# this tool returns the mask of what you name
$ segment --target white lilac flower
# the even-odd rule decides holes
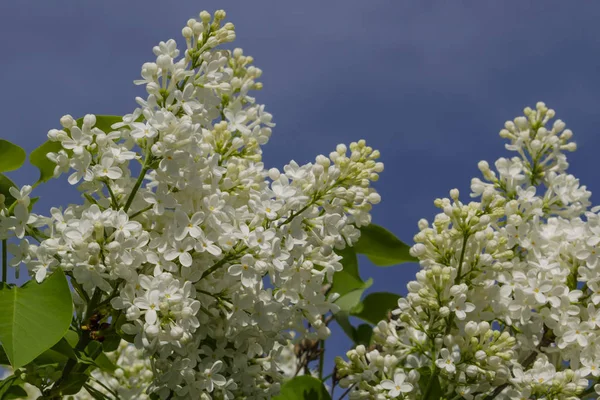
[[[550,123],[556,114],[540,101],[535,109],[525,108],[525,116],[506,123],[499,136],[509,140],[506,149],[517,154],[511,158],[499,158],[494,172],[484,160],[478,165],[483,177],[471,179],[471,196],[478,199],[469,203],[461,203],[458,190],[451,190],[449,198],[436,199],[434,203],[441,211],[431,223],[421,219],[411,254],[419,259],[422,269],[407,286],[408,294],[400,299],[390,321],[381,321],[373,330],[373,342],[380,349],[374,359],[360,345],[347,353],[347,360],[336,359],[341,387],[352,387],[350,399],[387,398],[392,374],[399,373],[411,377],[425,369],[433,373],[424,381],[411,380],[414,389],[405,398],[422,399],[428,389],[438,384],[444,398],[491,399],[576,399],[598,387],[600,348],[600,315],[596,308],[600,301],[600,273],[596,248],[600,241],[600,207],[590,208],[590,192],[573,176],[568,174],[565,152],[575,150],[571,132],[560,119]],[[414,364],[414,356],[422,357],[423,363]]]
[[[284,376],[268,361],[277,354],[277,345],[290,343],[290,329],[298,332],[297,340],[326,338],[330,332],[322,317],[336,308],[331,297],[321,289],[342,266],[335,250],[357,242],[361,227],[370,223],[370,210],[381,198],[370,185],[384,169],[377,152],[362,140],[338,147],[327,156],[321,155],[303,166],[292,161],[280,170],[266,168],[262,160],[262,147],[272,135],[272,117],[252,94],[263,86],[258,80],[263,73],[241,49],[223,50],[217,47],[235,40],[234,25],[223,22],[226,13],[217,10],[213,18],[205,12],[184,27],[185,51],[180,51],[173,39],[154,47],[155,58],[141,67],[142,78],[134,83],[145,86],[147,96],[135,98],[139,107],[108,128],[98,116],[86,115],[81,122],[66,114],[60,121],[62,128],[48,131],[48,139],[62,146],[47,158],[55,164],[54,175],[68,174],[68,182],[82,191],[84,202],[53,210],[49,219],[28,213],[30,187],[10,191],[18,202],[10,214],[7,208],[0,211],[0,232],[20,237],[31,236],[40,243],[10,248],[17,253],[14,263],[22,262],[39,282],[59,266],[69,274],[80,301],[98,296],[105,312],[125,320],[121,327],[153,366],[152,383],[147,390],[164,398],[228,398],[267,399],[276,395]],[[142,398],[133,377],[129,377],[131,391],[122,398]],[[124,375],[109,381],[107,387],[125,383],[129,369],[122,367]],[[568,191],[574,184],[565,182]]]
[[[413,390],[413,385],[409,383],[405,383],[406,375],[400,373],[396,373],[393,380],[384,380],[380,383],[382,388],[388,390],[388,395],[391,398],[395,398],[401,394],[409,392]]]

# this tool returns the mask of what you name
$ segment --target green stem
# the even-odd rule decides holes
[[[455,283],[456,285],[458,282],[458,280],[461,275],[462,268],[464,260],[464,257],[466,249],[466,245],[468,240],[469,234],[465,232],[463,239],[463,243],[459,260],[459,262],[457,270],[457,277]]]
[[[7,239],[3,239],[2,242],[2,283],[7,283]]]
[[[79,283],[73,278],[71,279],[71,283],[81,298],[88,303],[89,303],[90,299],[86,292],[85,291]]]
[[[108,180],[105,180],[104,182],[110,196],[113,207],[113,208],[118,210],[119,209],[119,205],[115,195],[112,189],[109,184]]]
[[[144,165],[136,182],[133,189],[132,190],[123,209],[126,213],[128,211],[134,199],[135,195],[139,189],[147,172],[150,168],[144,162]]]
[[[219,261],[212,266],[201,275],[200,280],[211,274],[219,268],[229,261],[233,260],[238,254],[247,249],[247,246],[244,246],[234,253],[230,254]]]
[[[341,396],[340,396],[338,400],[342,400],[354,387],[357,384],[355,383],[351,385],[347,390],[343,392]]]
[[[319,341],[320,347],[319,345],[321,352],[320,350],[319,361],[319,379],[323,380],[324,361],[325,349],[325,343],[324,339]]]
[[[434,382],[438,379],[437,376],[439,373],[439,368],[436,366],[429,380],[428,385],[425,392],[423,396],[423,400],[427,400],[429,397],[433,388],[434,384]]]
[[[91,203],[99,206],[99,205],[96,199],[95,199],[90,195],[88,193],[84,193],[83,196]]]
[[[464,260],[464,257],[466,249],[466,245],[468,240],[469,234],[465,233],[463,237],[463,242],[457,270],[457,276],[456,276],[454,284],[458,284],[461,276],[462,268]],[[455,314],[451,313],[449,317],[448,326],[447,324],[446,330],[446,334],[449,334],[452,326],[453,321]]]
[[[141,214],[147,211],[148,211],[154,207],[153,205],[150,205],[138,211],[133,213],[129,218],[131,220]]]

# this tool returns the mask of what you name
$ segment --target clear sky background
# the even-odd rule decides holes
[[[21,145],[29,152],[45,140],[48,129],[59,127],[59,118],[66,113],[77,118],[87,113],[124,115],[135,108],[134,96],[145,96],[145,91],[131,82],[139,77],[142,62],[155,60],[151,48],[160,41],[174,38],[184,48],[180,32],[188,18],[195,17],[202,10],[225,9],[238,34],[236,45],[255,58],[255,64],[263,70],[264,89],[255,96],[274,115],[275,131],[263,154],[267,167],[281,167],[292,159],[300,163],[312,161],[317,154],[328,154],[338,144],[365,138],[368,144],[381,151],[385,169],[376,185],[383,199],[373,212],[373,221],[386,227],[410,244],[420,218],[432,219],[436,211],[432,202],[456,186],[467,200],[471,178],[479,175],[476,162],[509,155],[498,135],[505,121],[522,114],[522,109],[544,100],[573,131],[579,150],[569,157],[572,172],[594,193],[600,190],[599,126],[600,122],[600,2],[519,1],[457,2],[353,0],[341,1],[233,1],[1,0],[0,5],[0,84],[4,93],[0,98],[1,137]],[[380,269],[361,259],[362,276],[375,278],[370,291],[388,291],[403,294],[418,268],[415,264]],[[34,211],[46,215],[50,206],[80,201],[77,191],[69,186],[65,176],[35,190],[42,196]],[[326,371],[331,369],[334,354],[342,355],[351,343],[336,329],[329,345]],[[37,171],[33,167],[10,175],[20,186],[37,180]],[[598,205],[597,194],[591,198]]]

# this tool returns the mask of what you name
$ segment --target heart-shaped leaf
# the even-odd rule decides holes
[[[398,308],[398,300],[400,296],[396,294],[387,292],[377,292],[368,294],[357,306],[352,309],[351,314],[375,325],[382,320],[387,320],[389,311]]]
[[[354,290],[359,289],[364,287],[365,283],[361,278],[359,274],[358,262],[355,251],[352,247],[347,247],[342,250],[336,250],[337,254],[343,257],[341,261],[343,269],[334,273],[333,277],[332,286],[330,290],[331,293],[338,293],[342,296]]]
[[[4,202],[6,207],[10,207],[15,201],[15,199],[9,191],[10,187],[16,187],[16,185],[7,177],[4,174],[0,173],[0,194],[2,194],[6,197]]]
[[[360,228],[361,235],[358,241],[354,246],[355,253],[364,254],[377,266],[390,266],[408,262],[417,262],[418,260],[409,254],[410,247],[398,239],[390,232],[384,228],[375,224],[371,224]]]
[[[65,274],[59,269],[41,283],[29,281],[22,287],[16,287],[3,284],[0,288],[0,341],[13,368],[18,368],[28,363],[53,346],[64,336],[70,325],[73,314],[73,307],[71,294]]]
[[[2,400],[13,400],[23,399],[27,398],[28,394],[21,386],[11,386],[4,394],[2,397]]]
[[[338,298],[334,303],[339,307],[340,307],[340,311],[344,311],[351,312],[354,308],[358,306],[363,295],[364,291],[372,285],[372,279],[370,278],[366,283],[365,281],[365,286],[361,288],[352,291]]]
[[[80,373],[73,373],[68,375],[67,379],[61,387],[61,395],[73,395],[78,393],[89,378],[88,374]]]
[[[40,171],[40,175],[39,182],[45,182],[53,177],[56,164],[47,158],[47,153],[58,153],[62,148],[61,143],[57,141],[50,141],[48,140],[30,153],[29,158],[31,164],[37,167]]]
[[[116,123],[123,122],[123,116],[107,115],[95,115],[96,119],[96,123],[94,127],[99,129],[108,134],[114,130],[111,126]],[[77,126],[82,127],[84,118],[83,117],[76,120]]]
[[[21,147],[3,139],[0,139],[0,172],[4,172],[16,170],[22,166],[26,158],[26,153]]]
[[[0,381],[0,400],[9,399],[20,398],[14,395],[20,393],[19,389],[14,388],[20,388],[20,386],[23,382],[21,377],[13,375],[7,377]],[[19,397],[22,399],[23,397]]]
[[[331,400],[331,397],[324,385],[320,380],[314,377],[305,375],[296,377],[286,382],[282,387],[280,395],[274,397],[273,400]]]

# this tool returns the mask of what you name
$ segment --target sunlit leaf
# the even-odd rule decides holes
[[[26,158],[26,153],[21,147],[14,144],[4,139],[0,139],[0,172],[4,172],[16,170],[22,166]]]
[[[410,247],[398,239],[390,232],[384,228],[375,224],[371,224],[360,228],[361,232],[360,238],[354,246],[355,253],[364,254],[377,266],[391,266],[408,262],[417,262],[418,260],[409,254]]]
[[[343,257],[341,261],[343,269],[334,273],[333,277],[332,286],[330,290],[331,293],[339,293],[340,295],[344,295],[354,290],[364,288],[366,283],[360,277],[357,258],[354,249],[350,247],[347,247],[342,250],[336,250],[336,253]]]
[[[274,400],[331,400],[331,397],[324,385],[320,380],[314,377],[306,375],[307,376],[299,376],[292,379],[283,384],[280,395],[273,397]]]
[[[18,368],[28,363],[60,341],[67,331],[71,323],[73,308],[71,294],[66,278],[63,271],[59,269],[40,284],[33,280],[28,282],[22,287],[9,286],[3,283],[0,288],[0,341],[13,368]]]

